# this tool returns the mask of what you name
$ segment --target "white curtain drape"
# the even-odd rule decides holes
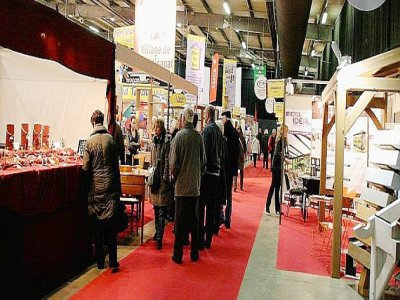
[[[56,62],[29,56],[4,48],[0,48],[0,142],[5,142],[6,123],[15,123],[15,141],[20,142],[21,123],[30,123],[29,133],[32,137],[33,124],[38,123],[50,126],[50,141],[64,141],[65,146],[77,149],[79,139],[87,139],[92,131],[90,120],[91,115],[94,110],[99,109],[106,115],[106,108],[107,102],[106,95],[107,81],[93,78],[76,73]]]

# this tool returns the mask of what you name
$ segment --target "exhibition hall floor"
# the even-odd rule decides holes
[[[187,298],[192,299],[336,299],[362,299],[354,289],[355,281],[330,279],[330,277],[305,274],[296,272],[277,270],[276,265],[279,224],[279,218],[275,215],[268,216],[265,212],[265,200],[271,179],[270,172],[262,169],[260,160],[256,169],[252,166],[246,167],[244,192],[234,193],[232,226],[230,230],[221,229],[219,236],[215,238],[211,250],[200,251],[200,260],[195,263],[191,262],[188,255],[189,247],[184,248],[183,265],[176,265],[171,260],[173,242],[172,225],[167,225],[163,251],[157,251],[151,238],[154,232],[154,222],[149,222],[145,227],[145,244],[139,247],[129,246],[119,246],[118,253],[121,265],[120,273],[113,274],[108,270],[100,271],[93,266],[80,276],[68,283],[50,296],[51,299],[64,299],[68,298],[79,299],[179,299]],[[300,261],[306,253],[298,253],[294,244],[293,253]]]

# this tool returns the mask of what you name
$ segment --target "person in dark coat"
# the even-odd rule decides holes
[[[264,135],[262,136],[261,145],[261,150],[263,153],[263,168],[266,167],[264,168],[268,169],[268,160],[269,156],[268,145],[269,136],[268,133],[268,129],[265,129],[264,131]]]
[[[114,139],[117,145],[119,153],[119,157],[121,162],[121,165],[125,165],[125,150],[124,139],[121,127],[117,122],[115,124]],[[117,104],[116,109],[116,120],[119,113],[119,107]]]
[[[246,143],[243,132],[240,126],[239,127],[238,125],[237,130],[239,134],[239,156],[238,167],[240,174],[240,190],[244,191],[243,190],[244,176],[244,168],[246,155],[247,149]],[[239,176],[235,176],[234,179],[234,190],[236,193],[237,187],[237,177]]]
[[[105,241],[107,245],[109,254],[109,266],[114,272],[119,268],[119,264],[117,260],[117,248],[116,231],[114,223],[114,213],[121,194],[121,190],[119,166],[118,156],[119,156],[117,145],[112,136],[108,133],[107,129],[103,126],[104,114],[97,109],[92,115],[91,120],[94,130],[87,142],[85,149],[82,168],[89,183],[88,206],[89,215],[94,218],[95,228],[95,245],[97,265],[99,269],[105,268],[105,257],[103,247]]]
[[[238,133],[232,124],[231,119],[231,111],[226,111],[222,113],[224,126],[224,135],[227,140],[228,158],[229,164],[227,170],[226,180],[227,192],[227,202],[225,210],[225,227],[229,230],[231,225],[232,205],[232,195],[233,177],[237,176],[238,170],[239,148],[239,137]]]
[[[263,133],[262,135],[262,130],[260,127],[257,135],[257,140],[259,141],[259,145],[261,145]],[[258,160],[260,160],[261,154],[261,147],[260,150],[258,154]]]
[[[131,166],[134,162],[134,157],[138,152],[140,148],[140,136],[138,131],[136,127],[135,119],[132,119],[132,121],[130,125],[131,126],[126,138],[127,138],[128,149],[129,153],[127,155],[126,163]]]
[[[271,157],[271,163],[272,165],[272,161],[275,149],[276,139],[276,130],[277,129],[273,128],[271,134],[268,140],[268,151]]]
[[[280,200],[279,202],[280,194],[279,196],[281,186],[282,166],[282,158],[284,158],[288,152],[287,148],[288,148],[287,136],[288,128],[286,125],[282,125],[277,136],[276,141],[275,151],[272,160],[272,179],[270,188],[268,194],[266,204],[266,211],[269,215],[270,211],[270,207],[271,203],[272,195],[275,194],[275,208],[276,214],[280,214]]]

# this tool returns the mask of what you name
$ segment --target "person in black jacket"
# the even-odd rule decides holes
[[[279,196],[281,186],[282,166],[282,158],[284,158],[288,152],[288,147],[287,136],[288,128],[286,125],[282,125],[279,130],[277,135],[275,149],[274,154],[272,160],[272,180],[270,188],[268,194],[266,205],[266,211],[269,215],[270,211],[270,208],[272,196],[275,192],[275,208],[276,214],[280,214],[280,200],[279,202],[280,194]]]
[[[231,111],[226,111],[222,113],[224,126],[224,135],[227,139],[228,159],[229,163],[226,176],[227,196],[227,203],[225,211],[225,226],[228,230],[231,225],[232,203],[232,193],[233,177],[237,176],[238,170],[239,148],[239,137],[238,133],[233,126],[231,120]]]
[[[268,147],[268,139],[269,141],[268,129],[265,129],[264,131],[264,135],[262,136],[261,143],[261,150],[263,153],[263,168],[266,167],[264,168],[268,169],[268,158],[269,154]]]
[[[132,165],[134,161],[134,157],[138,152],[140,148],[140,136],[138,131],[136,127],[136,124],[134,119],[133,118],[130,126],[131,126],[126,138],[127,138],[128,149],[129,153],[128,152],[126,162],[128,165]]]
[[[204,249],[204,245],[208,249],[210,249],[215,228],[215,209],[217,194],[217,185],[220,174],[221,154],[221,141],[222,135],[221,131],[216,124],[214,120],[215,116],[215,110],[214,106],[210,105],[206,107],[204,112],[206,125],[203,131],[202,136],[204,144],[206,156],[206,168],[201,180],[200,198],[199,207],[199,248],[200,250]]]

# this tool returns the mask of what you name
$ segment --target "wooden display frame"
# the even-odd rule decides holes
[[[340,278],[341,234],[342,206],[343,191],[344,159],[344,138],[362,112],[365,111],[378,129],[383,129],[385,124],[388,110],[386,93],[384,98],[376,96],[378,92],[400,92],[400,79],[395,77],[400,73],[400,47],[390,51],[344,67],[335,73],[322,93],[322,99],[324,106],[321,159],[321,173],[320,190],[321,194],[327,193],[326,186],[326,171],[327,141],[329,133],[334,125],[336,126],[335,171],[333,213],[333,229],[332,252],[331,275],[334,278]],[[382,125],[371,109],[375,108],[384,109],[385,115]],[[335,113],[331,120],[328,120],[328,107],[332,102],[335,107]],[[361,96],[357,97],[352,95],[352,92],[362,92]],[[346,114],[346,109],[351,106],[354,109]]]

